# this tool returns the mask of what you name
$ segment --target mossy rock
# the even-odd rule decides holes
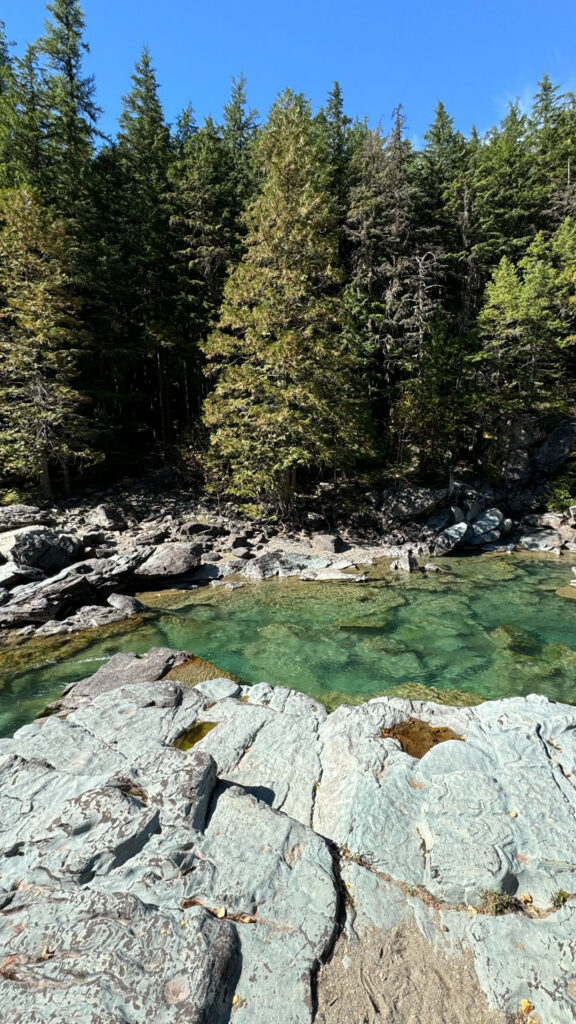
[[[490,631],[489,636],[492,641],[498,649],[510,651],[512,653],[525,656],[534,656],[540,653],[540,646],[537,640],[527,631],[516,625],[510,624],[504,624]]]

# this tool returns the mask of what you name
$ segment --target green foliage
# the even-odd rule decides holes
[[[564,890],[560,889],[553,896],[552,905],[557,909],[564,905],[572,895]]]
[[[265,178],[261,193],[247,211],[246,255],[230,276],[225,292],[219,325],[206,345],[210,373],[217,383],[205,406],[205,420],[211,434],[210,463],[214,482],[241,497],[290,504],[296,486],[296,470],[350,465],[368,445],[365,411],[361,396],[361,365],[358,351],[342,335],[342,304],[338,296],[342,276],[337,265],[337,217],[328,192],[329,167],[324,139],[304,99],[287,91],[278,98],[258,146],[257,159]]]
[[[1,462],[17,484],[64,482],[70,466],[103,457],[125,469],[136,451],[172,453],[198,483],[206,471],[217,489],[230,490],[250,503],[290,504],[296,487],[342,472],[393,478],[408,473],[443,476],[461,461],[496,480],[516,422],[571,413],[574,405],[576,318],[576,100],[543,76],[529,112],[512,104],[498,127],[464,137],[441,102],[418,153],[406,136],[404,113],[397,106],[387,136],[348,116],[337,81],[319,112],[292,92],[282,93],[263,126],[248,104],[244,77],[235,79],[220,124],[209,117],[199,126],[188,103],[173,130],[165,120],[150,52],[144,48],[125,96],[116,140],[99,137],[95,82],[83,69],[88,48],[79,0],[50,0],[44,35],[16,56],[0,22],[0,189],[5,190],[0,276]],[[563,505],[576,496],[572,461],[549,487],[550,502]],[[99,424],[98,451],[85,431],[88,407]],[[50,396],[45,410],[31,400],[37,378]]]
[[[70,244],[62,221],[55,219],[28,189],[7,191],[1,198],[0,211],[3,227],[0,236],[0,377],[1,410],[0,417],[0,465],[4,474],[37,480],[45,496],[51,495],[51,471],[57,465],[66,478],[70,462],[90,458],[89,440],[91,431],[81,412],[82,397],[75,387],[81,353],[87,339],[78,319],[78,307],[71,293],[69,280]]]

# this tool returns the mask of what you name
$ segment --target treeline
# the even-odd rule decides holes
[[[526,425],[566,413],[574,399],[576,318],[576,100],[543,77],[529,114],[512,104],[501,124],[484,136],[460,134],[441,102],[419,151],[408,141],[402,107],[395,110],[389,127],[374,130],[346,115],[337,83],[317,113],[301,94],[281,92],[264,124],[247,105],[244,79],[235,80],[220,124],[209,118],[199,125],[189,104],[172,127],[165,120],[150,54],[145,48],[134,70],[114,140],[99,133],[94,81],[84,73],[84,19],[77,0],[52,0],[43,36],[17,58],[2,31],[0,47],[0,467],[3,488],[38,487],[46,497],[70,487],[87,468],[104,462],[108,473],[137,471],[145,454],[158,460],[181,459],[214,489],[243,499],[288,504],[298,486],[343,473],[445,477],[459,462],[494,474]]]

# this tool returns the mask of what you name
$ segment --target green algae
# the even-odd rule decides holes
[[[216,727],[217,722],[202,722],[198,721],[191,726],[174,741],[173,746],[180,750],[185,751],[189,750],[209,734],[210,731]]]
[[[224,587],[140,595],[148,607],[158,606],[140,619],[75,636],[28,642],[3,650],[0,680],[0,732],[5,735],[34,717],[70,683],[91,674],[116,651],[146,652],[153,645],[191,651],[196,659],[188,674],[179,666],[170,676],[191,685],[216,673],[248,684],[265,681],[302,690],[331,710],[344,703],[358,703],[388,694],[465,705],[487,699],[541,692],[557,700],[576,704],[576,605],[555,595],[557,588],[570,580],[573,557],[551,559],[523,556],[448,558],[441,561],[450,573],[392,574],[386,561],[374,567],[374,577],[363,584],[306,583],[294,578],[247,584],[235,592]],[[353,628],[341,628],[342,623],[353,623]]]
[[[381,729],[382,738],[392,738],[398,741],[403,751],[415,758],[420,759],[430,750],[438,744],[451,740],[463,741],[463,737],[459,735],[449,727],[433,727],[428,722],[414,718],[410,718],[391,727]]]

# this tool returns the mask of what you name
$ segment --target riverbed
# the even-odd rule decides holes
[[[370,567],[367,583],[307,583],[292,578],[245,584],[238,589],[208,587],[190,591],[163,591],[139,595],[150,611],[120,634],[74,639],[72,643],[56,648],[34,642],[18,649],[17,660],[5,659],[0,678],[0,735],[8,735],[33,718],[70,683],[93,673],[101,663],[119,651],[143,652],[156,645],[188,650],[248,684],[264,681],[302,690],[332,708],[342,703],[358,703],[386,693],[464,704],[537,692],[563,702],[576,703],[576,603],[557,595],[556,590],[569,582],[575,558],[548,559],[526,555],[440,559],[438,565],[449,572],[401,574],[391,572],[388,561]]]

